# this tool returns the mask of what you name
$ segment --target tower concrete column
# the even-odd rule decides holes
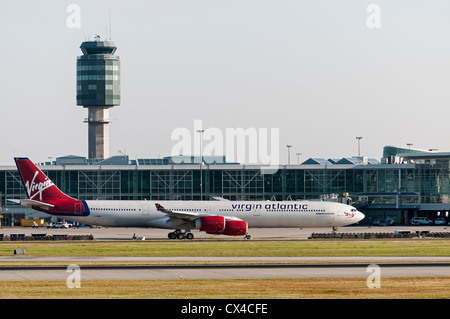
[[[109,157],[109,122],[110,124],[109,115],[109,108],[99,107],[88,107],[88,118],[84,121],[88,123],[88,157],[91,159],[103,159]]]

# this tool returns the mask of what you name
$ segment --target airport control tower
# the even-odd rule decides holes
[[[103,159],[109,157],[109,108],[120,105],[120,62],[119,57],[115,56],[116,46],[112,41],[101,41],[99,36],[96,36],[94,41],[87,41],[82,43],[80,48],[84,55],[77,57],[77,105],[82,106],[88,109],[88,118],[83,122],[88,123],[88,159]]]

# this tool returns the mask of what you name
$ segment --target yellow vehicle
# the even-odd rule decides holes
[[[44,219],[21,219],[21,226],[26,227],[42,227],[44,224]]]

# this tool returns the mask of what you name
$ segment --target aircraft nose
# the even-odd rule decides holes
[[[365,217],[365,215],[359,211],[357,211],[356,217],[357,221],[360,221],[364,219]]]

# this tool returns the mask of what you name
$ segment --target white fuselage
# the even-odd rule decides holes
[[[301,227],[337,227],[349,225],[357,222],[365,217],[352,206],[334,202],[317,201],[195,201],[118,201],[86,200],[90,212],[88,216],[69,216],[68,219],[82,223],[94,225],[116,227],[149,227],[173,229],[182,228],[195,229],[195,222],[171,218],[167,214],[156,209],[155,203],[159,203],[168,210],[215,215],[242,219],[248,223],[249,228]]]

